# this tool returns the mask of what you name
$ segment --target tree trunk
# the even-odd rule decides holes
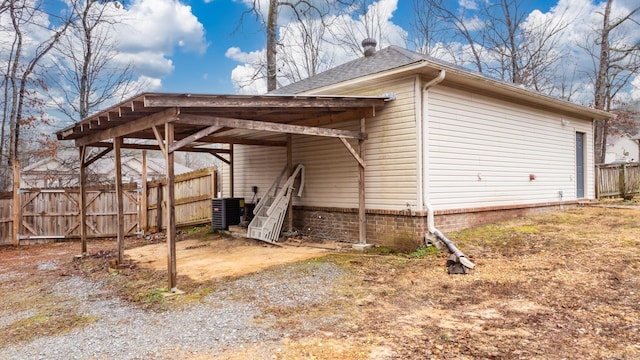
[[[276,57],[277,51],[276,47],[277,45],[277,30],[278,8],[278,4],[277,0],[269,0],[269,9],[266,28],[267,32],[267,44],[266,48],[267,70],[267,90],[270,91],[275,90],[277,86],[277,68],[276,64],[277,56]]]
[[[609,60],[609,54],[610,50],[609,45],[610,23],[610,13],[613,0],[608,0],[605,7],[603,15],[603,23],[600,35],[600,46],[599,65],[597,71],[595,82],[594,101],[594,108],[601,110],[610,110],[606,108],[607,101],[606,100],[609,86],[608,82]],[[595,121],[594,128],[594,159],[596,163],[604,163],[606,152],[607,120],[600,119]]]

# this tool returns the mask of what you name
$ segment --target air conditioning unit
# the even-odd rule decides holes
[[[212,200],[212,228],[215,230],[228,230],[230,225],[236,225],[240,223],[241,218],[244,207],[244,198],[216,198]]]

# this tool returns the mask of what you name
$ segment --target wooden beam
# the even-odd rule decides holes
[[[148,204],[148,191],[147,168],[147,151],[143,149],[142,154],[141,184],[142,188],[142,192],[140,195],[140,225],[144,235],[148,232],[148,210],[147,212]]]
[[[366,227],[366,210],[365,187],[365,168],[364,164],[365,154],[365,142],[363,138],[358,141],[359,147],[359,158],[363,160],[361,164],[359,161],[359,177],[358,175],[359,193],[358,199],[359,207],[358,215],[359,223],[359,244],[367,244]],[[360,121],[360,131],[363,132],[365,131],[365,118],[363,117]]]
[[[20,189],[21,180],[20,179],[20,161],[17,159],[13,159],[13,215],[12,213],[13,219],[12,229],[13,233],[13,246],[19,246],[19,239],[21,226],[22,214],[22,209]]]
[[[204,137],[199,141],[200,143],[221,144],[233,144],[248,145],[267,146],[286,147],[286,141],[276,140],[251,139],[228,136],[218,136],[217,134]],[[140,139],[157,140],[155,136],[151,131],[146,134],[144,133],[139,133],[135,135],[135,139]],[[98,144],[105,144],[102,142],[92,143],[91,146],[98,146]],[[181,139],[180,135],[176,133],[175,139]],[[156,145],[147,145],[150,146],[158,146]]]
[[[84,165],[86,167],[92,164],[107,154],[112,150],[113,146],[112,144],[111,148],[108,148],[97,154],[85,162]],[[86,154],[85,157],[86,159]]]
[[[202,138],[209,135],[218,130],[222,128],[222,126],[210,126],[206,128],[199,131],[180,140],[175,142],[168,147],[168,152],[173,152]]]
[[[174,157],[174,153],[167,150],[174,143],[174,123],[165,123],[165,133],[166,149],[165,154],[166,164],[167,196],[166,203],[167,231],[166,231],[168,251],[168,279],[169,291],[175,292],[177,288],[177,276],[176,253],[176,231],[175,208],[175,194]]]
[[[121,151],[122,137],[117,137],[113,139],[114,147],[115,175],[117,214],[117,233],[118,255],[118,264],[122,264],[124,260],[124,209],[122,181],[122,166]]]
[[[175,120],[179,112],[176,108],[171,108],[131,121],[125,122],[119,125],[99,131],[93,132],[85,136],[79,137],[75,141],[77,147],[85,145],[89,145],[93,143],[103,141],[112,138],[121,137],[156,126]]]
[[[228,165],[230,165],[230,161],[215,153],[212,153],[212,155],[220,160],[224,163]]]
[[[304,126],[249,120],[211,116],[190,114],[181,114],[177,123],[192,125],[214,125],[233,128],[237,128],[250,130],[267,131],[281,133],[287,133],[303,135],[308,135],[332,137],[339,137],[361,139],[367,139],[367,134],[362,132],[324,128]]]
[[[380,107],[384,106],[386,98],[378,97],[339,97],[333,96],[329,97],[313,96],[253,96],[249,95],[245,96],[211,95],[186,94],[179,96],[172,94],[149,94],[144,96],[144,105],[147,107],[179,107],[183,108],[196,107],[203,107],[211,109],[220,108],[248,108],[252,107],[261,109],[274,108],[280,109],[285,108],[297,109],[301,108],[312,109],[325,109],[329,111],[342,108],[351,109],[355,109],[365,107]]]
[[[85,189],[86,181],[86,162],[85,164],[87,146],[81,146],[79,149],[80,175],[79,184],[79,198],[78,205],[80,213],[79,225],[80,229],[81,245],[81,255],[85,256],[87,253],[87,242],[86,219],[86,187]]]
[[[161,152],[166,156],[166,145],[164,142],[163,136],[162,135],[159,130],[156,126],[153,126],[152,129],[157,142],[157,144]]]
[[[183,146],[178,150],[184,152],[208,153],[212,154],[217,153],[229,153],[228,149],[201,148],[198,147]],[[146,144],[123,143],[121,148],[126,149],[149,150],[162,151],[159,145]],[[112,148],[114,144],[107,142],[99,142],[91,145],[91,147],[101,147]]]
[[[350,112],[336,113],[322,116],[315,116],[307,119],[295,121],[291,123],[292,125],[309,126],[321,126],[339,122],[358,120],[362,117],[368,118],[373,116],[374,112],[372,108],[366,108],[360,110],[356,112],[352,111]]]
[[[252,145],[263,146],[286,147],[286,141],[273,140],[251,139],[247,139],[234,137],[224,136],[214,136],[208,136],[201,139],[201,142],[224,144]]]
[[[365,168],[366,167],[366,163],[364,161],[351,145],[345,138],[341,137],[339,139],[344,145],[361,167]]]

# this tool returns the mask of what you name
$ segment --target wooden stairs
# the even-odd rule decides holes
[[[269,243],[276,244],[280,234],[291,196],[294,190],[295,179],[300,175],[300,185],[296,196],[301,197],[304,188],[305,170],[303,164],[298,164],[289,178],[282,186],[279,185],[286,170],[286,166],[258,203],[253,211],[254,217],[248,226],[247,237],[264,241]]]

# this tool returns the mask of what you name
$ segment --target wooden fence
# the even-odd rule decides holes
[[[7,245],[12,243],[12,238],[13,234],[12,229],[13,222],[12,211],[13,197],[13,193],[9,192],[2,192],[0,195],[0,245]]]
[[[207,223],[211,221],[211,209],[212,211],[211,199],[215,197],[217,193],[217,176],[216,167],[211,168],[207,168],[184,174],[178,175],[175,178],[174,194],[175,198],[175,210],[176,224],[180,226],[186,226]],[[158,206],[166,196],[166,179],[162,179],[147,183],[146,198],[146,216],[143,215],[141,220],[143,229],[150,230],[159,231],[166,228],[166,224],[163,224],[164,219],[163,208]]]
[[[607,164],[597,165],[596,170],[596,178],[597,194],[598,198],[607,197],[622,197],[627,199],[640,194],[640,163],[630,163],[628,164]]]
[[[28,244],[79,238],[80,230],[79,188],[65,188],[63,189],[20,189],[18,198],[19,224],[19,244]],[[175,185],[176,204],[175,209],[177,226],[187,226],[211,222],[211,200],[217,193],[217,175],[216,168],[212,167],[176,176]],[[150,230],[155,231],[162,227],[162,208],[156,204],[161,204],[166,188],[164,180],[145,183],[140,190],[136,184],[123,184],[124,226],[126,235],[141,234]],[[87,236],[91,238],[102,238],[115,237],[117,233],[117,206],[114,186],[103,187],[86,187],[86,222]],[[14,214],[13,209],[14,197],[11,193],[0,193],[0,245],[9,245],[14,243],[13,230]]]

